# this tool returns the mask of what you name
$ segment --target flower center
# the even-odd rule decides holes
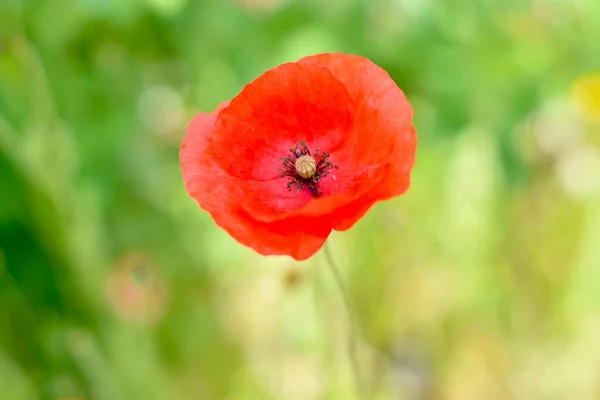
[[[309,179],[315,174],[316,170],[316,162],[314,158],[309,155],[304,155],[296,160],[295,164],[295,168],[298,175],[305,179]]]
[[[293,188],[300,191],[308,189],[314,197],[322,195],[319,187],[319,183],[323,178],[327,176],[331,168],[338,168],[329,160],[330,156],[326,151],[319,153],[319,149],[315,149],[314,156],[310,151],[307,145],[303,142],[298,142],[295,146],[290,149],[290,155],[282,159],[283,165],[280,169],[282,178],[288,177],[287,187],[290,192]]]

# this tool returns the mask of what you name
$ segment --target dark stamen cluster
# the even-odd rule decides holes
[[[305,142],[298,142],[295,146],[290,149],[290,156],[282,159],[284,165],[280,169],[282,178],[286,177],[290,179],[286,186],[290,192],[293,189],[301,191],[307,188],[315,197],[321,195],[318,185],[321,180],[328,175],[331,168],[338,168],[329,160],[330,156],[327,152],[319,152],[319,148],[315,149],[314,156],[310,151]],[[297,165],[297,160],[304,156],[313,157],[315,164],[315,169],[312,176],[305,178],[298,172]]]

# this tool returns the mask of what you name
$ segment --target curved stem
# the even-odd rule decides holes
[[[350,335],[348,343],[348,349],[349,355],[356,381],[358,393],[361,399],[367,399],[367,390],[359,365],[357,353],[357,349],[359,333],[358,325],[352,302],[348,291],[345,285],[341,275],[333,259],[328,241],[324,246],[324,251],[328,266],[331,272],[341,293],[348,317],[349,323]]]

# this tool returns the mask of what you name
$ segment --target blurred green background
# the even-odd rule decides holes
[[[338,51],[365,55],[389,71],[415,107],[420,146],[411,189],[404,197],[377,205],[352,231],[332,234],[330,243],[353,300],[363,338],[358,350],[362,375],[375,399],[520,400],[600,399],[600,21],[600,3],[596,0],[304,0],[0,0],[0,400],[51,399],[135,400],[356,399],[355,382],[347,355],[348,323],[341,297],[320,253],[302,264],[285,257],[262,257],[234,242],[186,195],[179,170],[178,151],[187,123],[197,111],[210,111],[270,67],[311,53]]]

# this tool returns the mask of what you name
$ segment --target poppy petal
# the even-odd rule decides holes
[[[306,259],[316,252],[324,243],[331,230],[331,226],[318,224],[303,218],[289,218],[268,223],[256,220],[239,205],[244,197],[239,180],[228,175],[215,160],[209,141],[219,111],[227,107],[229,103],[224,103],[211,114],[200,113],[192,121],[188,127],[187,133],[180,150],[181,167],[187,192],[197,201],[201,208],[210,213],[216,224],[225,230],[234,238],[244,245],[251,247],[261,254],[287,254],[298,260]]]
[[[326,53],[303,58],[299,62],[312,63],[326,67],[346,86],[355,103],[355,111],[353,129],[346,142],[331,155],[337,159],[341,169],[351,166],[358,169],[360,165],[387,164],[386,173],[368,192],[356,194],[354,203],[337,209],[338,218],[334,225],[335,230],[345,230],[352,226],[377,200],[384,200],[405,193],[410,183],[410,172],[415,162],[415,155],[417,140],[415,129],[412,123],[413,109],[402,92],[386,71],[364,57],[337,53]]]
[[[212,139],[215,153],[220,164],[230,175],[247,180],[266,180],[278,178],[280,173],[281,159],[289,154],[290,148],[300,141],[306,142],[312,150],[318,148],[331,153],[346,140],[352,124],[353,104],[351,97],[343,84],[333,76],[329,69],[314,64],[288,63],[270,70],[245,87],[218,116]]]
[[[307,191],[298,192],[294,190],[288,191],[285,180],[255,181],[242,182],[244,195],[240,205],[257,220],[271,222],[276,220],[303,216],[308,217],[321,217],[326,216],[338,209],[356,200],[358,194],[369,192],[381,179],[377,177],[383,175],[384,166],[368,166],[359,171],[354,171],[346,177],[336,180],[329,176],[322,181],[323,195],[315,198]],[[329,223],[321,221],[320,223]]]
[[[355,104],[355,109],[353,133],[349,135],[344,147],[338,149],[339,157],[355,162],[369,164],[388,161],[391,153],[399,158],[400,163],[407,164],[403,158],[410,156],[414,152],[416,145],[416,137],[412,128],[413,109],[403,93],[387,72],[366,58],[360,56],[336,53],[325,53],[302,58],[299,62],[319,65],[328,68],[337,79],[343,83],[352,97]]]
[[[392,162],[387,164],[383,172],[380,176],[380,180],[367,191],[356,195],[354,201],[337,209],[333,218],[333,229],[340,231],[346,230],[353,226],[376,202],[389,199],[402,194],[406,192],[410,185],[410,172],[415,161],[415,151],[413,150],[405,153],[405,158],[399,162]],[[415,127],[411,126],[408,131],[416,138]]]

